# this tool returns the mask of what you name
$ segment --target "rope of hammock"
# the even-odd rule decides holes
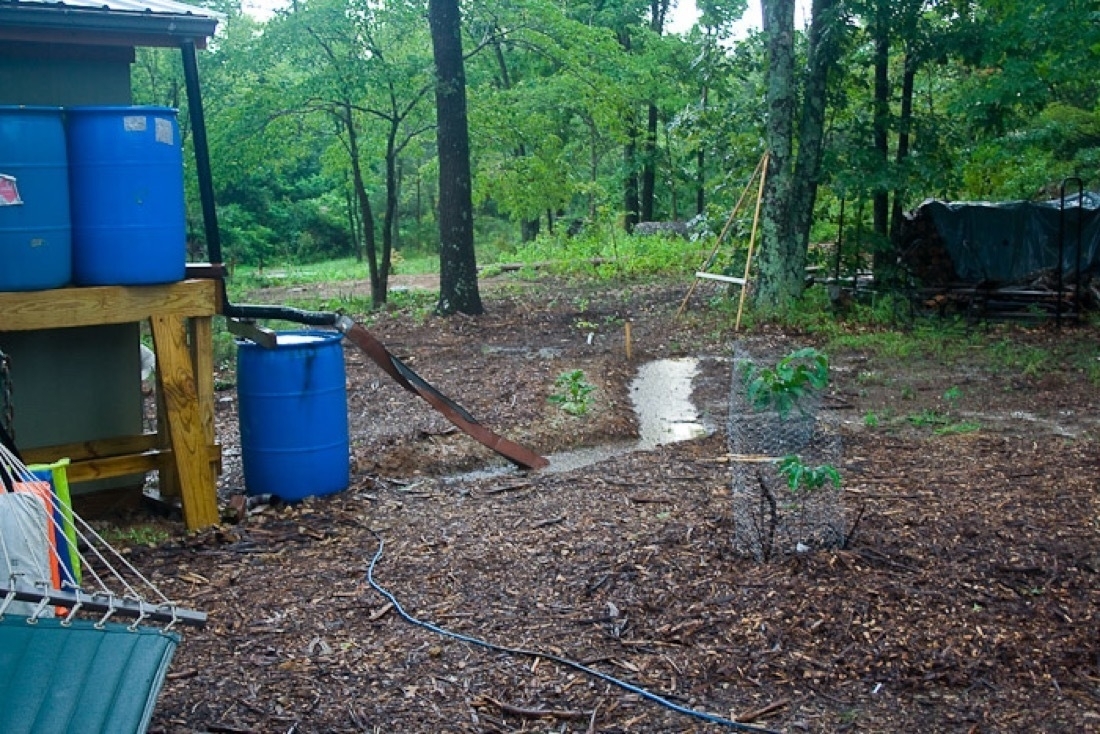
[[[133,618],[132,628],[146,620],[167,623],[166,631],[178,624],[202,627],[206,621],[206,613],[182,608],[172,601],[78,514],[65,515],[59,520],[59,501],[49,488],[49,482],[42,479],[24,465],[8,448],[0,444],[0,473],[16,491],[13,495],[27,497],[27,503],[42,500],[47,523],[36,527],[29,514],[14,513],[17,537],[8,540],[0,533],[0,620],[15,601],[37,603],[27,621],[33,623],[42,616],[51,616],[52,606],[67,609],[61,624],[70,623],[78,612],[101,615],[96,626],[101,626],[114,616]],[[44,542],[42,536],[47,526],[54,537],[68,537],[67,530],[76,535],[81,579],[77,579],[73,569],[63,562],[55,543],[49,542],[45,563],[33,563],[34,578],[27,578],[31,573],[15,569],[8,542],[22,542],[26,548]]]

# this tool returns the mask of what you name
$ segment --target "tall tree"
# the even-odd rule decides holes
[[[651,97],[647,104],[647,124],[642,143],[642,161],[639,214],[642,221],[653,221],[657,159],[657,137],[659,117],[659,111],[655,100]],[[670,0],[650,0],[650,29],[657,37],[663,34]]]
[[[766,308],[782,308],[802,294],[805,278],[805,262],[822,155],[825,102],[829,69],[833,66],[840,48],[839,37],[844,27],[834,0],[814,0],[811,10],[806,67],[801,79],[804,89],[798,128],[798,154],[795,158],[795,112],[798,102],[799,79],[795,72],[794,0],[761,0],[763,24],[767,47],[767,108],[766,139],[768,155],[767,180],[763,196],[761,220],[761,244],[756,302]]]
[[[429,0],[429,20],[437,78],[435,86],[439,167],[440,295],[436,310],[441,314],[463,313],[473,315],[484,313],[478,286],[474,240],[465,74],[461,35],[461,18],[458,0]]]
[[[791,163],[793,152],[793,122],[796,99],[796,81],[794,75],[794,0],[761,0],[762,14],[762,28],[766,38],[767,68],[766,81],[767,120],[765,137],[768,159],[765,171],[766,183],[763,192],[761,227],[761,245],[756,300],[760,305],[775,308],[800,295],[803,259],[795,248],[791,231],[790,210],[792,176]]]
[[[872,12],[871,29],[873,40],[874,89],[873,106],[873,144],[874,158],[882,171],[886,171],[889,152],[890,112],[889,58],[890,40],[890,0],[875,0]],[[892,278],[890,273],[895,259],[892,244],[888,238],[889,192],[888,186],[880,185],[872,192],[873,228],[876,238],[873,256],[874,270],[877,278],[887,282]]]

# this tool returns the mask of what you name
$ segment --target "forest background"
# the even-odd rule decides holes
[[[695,220],[694,233],[716,235],[750,183],[765,152],[775,153],[779,105],[787,105],[787,180],[771,165],[769,186],[804,187],[809,201],[797,260],[815,255],[808,243],[845,241],[847,270],[890,262],[902,215],[923,200],[1051,199],[1065,177],[1079,176],[1087,189],[1097,183],[1100,154],[1100,84],[1094,71],[1100,51],[1100,10],[1084,0],[900,0],[820,0],[800,9],[793,35],[776,18],[795,17],[793,0],[764,0],[762,30],[745,26],[746,3],[699,0],[694,24],[678,33],[669,31],[676,8],[672,0],[509,0],[461,6],[477,259],[482,264],[507,261],[521,250],[547,258],[578,250],[568,239],[582,229],[591,237],[610,239],[642,222]],[[436,136],[435,77],[427,0],[297,0],[263,15],[235,0],[198,1],[225,16],[199,63],[223,252],[228,263],[261,267],[351,257],[370,260],[375,303],[386,298],[385,277],[403,263],[438,253],[439,160]],[[182,70],[173,51],[140,48],[134,74],[135,102],[180,107],[186,143],[190,143]],[[197,181],[188,164],[189,238],[196,259],[205,251]],[[749,224],[743,217],[732,235],[744,245]],[[787,44],[789,73],[782,75],[783,42]]]

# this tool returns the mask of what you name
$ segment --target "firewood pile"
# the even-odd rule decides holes
[[[905,215],[903,219],[900,238],[899,259],[901,266],[921,285],[928,288],[944,288],[958,281],[958,276],[945,243],[938,231],[930,213],[923,207]]]

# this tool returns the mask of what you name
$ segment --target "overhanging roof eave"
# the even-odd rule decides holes
[[[72,41],[84,43],[115,45],[128,43],[141,46],[174,46],[185,40],[192,40],[199,46],[205,46],[205,40],[215,33],[217,18],[193,15],[140,12],[124,12],[66,8],[30,7],[0,3],[0,39],[21,40]]]

